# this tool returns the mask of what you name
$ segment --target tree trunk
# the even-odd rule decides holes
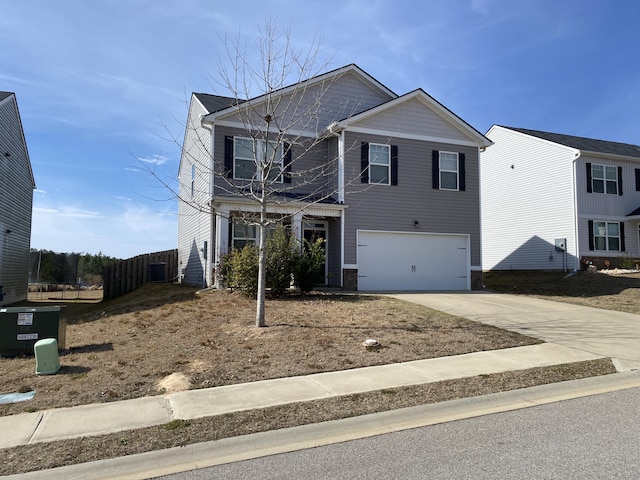
[[[265,309],[266,287],[266,253],[267,225],[267,205],[263,198],[261,205],[259,232],[258,277],[256,311],[256,327],[265,327]]]

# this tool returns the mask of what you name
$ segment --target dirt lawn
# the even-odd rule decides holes
[[[385,297],[321,294],[267,301],[267,328],[254,328],[254,301],[235,294],[214,291],[196,295],[195,288],[155,283],[119,299],[101,303],[66,302],[67,350],[60,356],[62,367],[58,375],[36,376],[34,357],[0,358],[0,393],[36,390],[34,400],[0,406],[0,416],[93,402],[107,402],[189,388],[202,388],[272,378],[435,357],[539,343],[537,340]],[[0,450],[0,476],[131,454],[257,432],[442,401],[616,372],[609,359],[481,376],[224,415],[187,422],[176,421],[166,425],[108,435],[53,442],[44,449],[38,444]],[[610,276],[579,274],[567,279],[559,273],[536,274],[513,272],[509,274],[486,274],[485,285],[492,290],[533,295],[543,298],[640,313],[640,279],[630,276]],[[369,352],[361,343],[370,337],[382,343],[382,349]]]
[[[196,288],[165,284],[150,284],[136,292],[115,300],[98,304],[67,304],[64,315],[67,322],[66,351],[59,356],[62,367],[57,375],[36,376],[34,356],[0,359],[0,382],[2,393],[36,391],[34,399],[27,402],[0,405],[0,415],[97,402],[108,402],[187,389],[200,388],[451,355],[540,343],[537,340],[385,297],[323,294],[268,300],[266,309],[268,328],[254,327],[255,301],[234,293],[209,291],[196,295]],[[361,344],[370,337],[381,343],[383,348],[370,352]]]

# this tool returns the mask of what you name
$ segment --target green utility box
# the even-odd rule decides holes
[[[0,307],[0,356],[14,356],[26,353],[34,354],[34,345],[39,339],[54,338],[57,342],[58,349],[63,350],[65,346],[66,334],[66,323],[63,317],[62,306],[44,306],[42,307]]]

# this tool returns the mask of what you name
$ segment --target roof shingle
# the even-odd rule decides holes
[[[607,141],[541,131],[510,127],[503,127],[505,128],[563,145],[581,150],[581,151],[623,156],[636,158],[640,158],[640,146],[636,145]]]
[[[202,104],[205,108],[210,113],[216,112],[233,106],[243,102],[244,100],[234,98],[208,94],[204,93],[194,93],[194,94]]]

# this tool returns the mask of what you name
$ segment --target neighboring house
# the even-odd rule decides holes
[[[304,91],[304,97],[295,100],[296,105],[320,103],[312,119],[315,128],[302,131],[304,136],[322,141],[308,152],[296,143],[282,152],[281,171],[276,173],[287,189],[269,209],[270,214],[282,216],[299,238],[324,238],[326,242],[325,284],[352,290],[465,290],[481,287],[479,180],[479,152],[492,142],[421,89],[399,96],[352,64],[275,92],[269,99],[280,98],[282,104]],[[219,173],[223,172],[239,183],[256,169],[245,158],[252,142],[238,114],[244,103],[232,98],[196,93],[192,94],[179,173],[180,201],[178,227],[179,264],[183,283],[217,287],[215,269],[224,253],[256,241],[257,229],[242,220],[246,213],[259,211],[256,203],[230,192]],[[300,181],[305,171],[323,173],[312,185]],[[251,105],[260,105],[267,97],[250,99]],[[313,190],[317,201],[310,199]]]
[[[0,297],[0,306],[27,299],[33,192],[35,184],[15,94],[0,91],[0,283],[2,290]]]
[[[481,155],[482,203],[482,254],[484,270],[578,270],[592,264],[600,268],[609,266],[614,267],[640,256],[639,236],[640,214],[640,146],[518,128],[513,128],[494,125],[486,134],[495,144]]]

